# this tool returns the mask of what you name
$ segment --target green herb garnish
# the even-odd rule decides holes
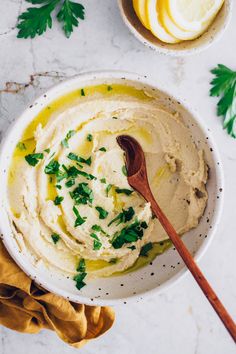
[[[43,159],[44,156],[43,153],[32,153],[34,154],[29,154],[25,156],[25,160],[26,160],[28,164],[34,167],[35,166],[39,163],[39,160]]]
[[[77,27],[79,23],[77,19],[84,20],[84,8],[81,4],[68,0],[26,0],[34,5],[42,5],[39,7],[30,7],[18,17],[19,21],[17,27],[19,30],[17,37],[20,38],[33,38],[37,35],[42,35],[47,29],[52,27],[52,12],[56,9],[58,5],[60,6],[59,11],[57,14],[57,20],[63,24],[63,29],[65,34],[68,39],[73,31],[73,27]]]
[[[64,197],[60,196],[56,196],[56,198],[54,200],[54,204],[56,205],[60,205],[61,203],[64,199]]]
[[[93,233],[89,235],[94,239],[93,244],[93,250],[99,250],[102,246],[102,244],[98,237],[95,233]]]
[[[44,150],[44,152],[49,153],[50,153],[50,148],[48,148]]]
[[[18,142],[18,144],[16,146],[18,149],[22,151],[27,150],[25,143],[21,142]]]
[[[81,273],[79,273],[74,276],[73,279],[76,283],[76,287],[79,291],[80,290],[87,284],[83,281],[87,274],[88,273],[83,272]]]
[[[73,211],[76,216],[76,218],[74,226],[75,227],[82,225],[86,221],[87,217],[81,217],[81,214],[80,216],[79,212],[75,206],[73,207]]]
[[[107,87],[107,91],[111,91],[113,89],[112,86],[108,85]]]
[[[82,257],[79,262],[78,266],[76,270],[79,272],[80,272],[84,273],[86,269],[85,261]]]
[[[119,194],[123,193],[124,194],[128,195],[128,196],[132,194],[133,192],[133,190],[127,189],[123,188],[125,189],[117,188],[114,190]]]
[[[60,165],[57,160],[54,160],[54,159],[50,161],[48,165],[45,166],[44,172],[47,174],[57,174],[59,170],[60,166]]]
[[[122,167],[122,172],[126,177],[127,175],[127,169],[125,165]]]
[[[87,136],[87,140],[91,142],[93,139],[93,138],[92,134],[88,134]]]
[[[85,96],[85,92],[83,88],[81,90],[81,96]]]
[[[106,152],[107,151],[105,147],[101,147],[99,150],[99,151]]]
[[[97,206],[94,208],[98,211],[99,215],[99,219],[104,219],[108,216],[108,212],[106,210],[99,206]]]
[[[143,230],[139,221],[135,221],[134,223],[122,229],[120,233],[116,233],[113,238],[111,243],[114,248],[117,249],[121,248],[124,244],[129,243],[135,242],[142,238],[143,236]]]
[[[84,177],[89,180],[92,180],[97,178],[91,174],[87,173],[83,171],[78,170],[75,166],[73,166],[68,169],[67,170],[67,175],[68,177],[72,177],[74,178],[78,176],[79,175],[83,176]]]
[[[65,139],[62,140],[61,143],[63,147],[68,148],[69,148],[69,142],[68,144],[69,139],[77,132],[74,130],[70,130],[66,135]]]
[[[67,156],[70,160],[75,161],[80,163],[84,163],[90,166],[92,161],[91,157],[87,158],[89,159],[85,159],[81,157],[80,157],[77,155],[73,153],[69,153],[69,155]]]
[[[58,184],[54,186],[56,187],[56,188],[60,190],[62,189],[62,186]]]
[[[92,190],[89,188],[88,183],[80,183],[70,194],[71,198],[75,200],[75,204],[79,205],[80,204],[84,204],[92,203],[92,202],[94,198]]]
[[[217,64],[219,65],[210,72],[216,76],[211,82],[212,87],[210,91],[210,96],[222,96],[217,105],[217,116],[223,116],[223,128],[226,129],[228,134],[234,138],[236,138],[236,71],[233,71],[227,67],[221,64]]]
[[[106,194],[107,198],[109,194],[110,189],[111,191],[112,185],[110,184],[108,184],[105,190]]]
[[[102,178],[101,180],[100,178],[100,182],[104,184],[106,183],[106,178]]]
[[[117,226],[121,223],[125,223],[131,220],[135,214],[134,208],[130,207],[126,210],[124,208],[121,213],[120,213],[113,219],[112,219],[108,225],[109,226],[110,226],[115,222],[117,221],[116,227]]]
[[[99,225],[96,224],[92,226],[92,230],[95,231],[100,232],[105,235],[107,235],[107,233],[102,229],[103,228]]]
[[[146,244],[141,248],[140,255],[141,256],[146,257],[148,256],[148,252],[153,248],[153,246],[152,242],[150,242]]]
[[[60,239],[60,236],[57,234],[55,233],[51,235],[51,237],[55,245]]]
[[[137,248],[133,245],[126,248],[133,250],[132,251],[136,249]]]
[[[68,180],[65,184],[65,185],[68,189],[69,188],[73,186],[74,184],[75,186],[75,180],[73,179]]]

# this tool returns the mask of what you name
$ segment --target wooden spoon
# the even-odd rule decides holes
[[[205,295],[226,327],[233,339],[236,343],[236,325],[231,317],[208,282],[195,262],[192,256],[177,233],[172,225],[155,200],[150,188],[147,175],[145,157],[141,146],[135,139],[127,135],[122,135],[117,137],[117,141],[120,146],[125,152],[128,181],[131,187],[140,193],[151,205],[152,210],[165,230],[180,255]]]

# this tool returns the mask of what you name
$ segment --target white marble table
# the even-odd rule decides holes
[[[121,20],[115,0],[80,0],[86,7],[86,21],[82,22],[69,41],[65,38],[57,24],[43,36],[32,40],[20,40],[16,38],[16,18],[25,4],[23,0],[1,0],[0,39],[0,130],[2,135],[12,119],[16,117],[32,99],[41,92],[64,78],[86,71],[109,69],[119,69],[132,71],[150,76],[158,83],[165,85],[174,94],[186,99],[200,112],[218,144],[223,162],[226,180],[224,212],[214,240],[200,264],[203,270],[230,312],[236,318],[236,280],[235,271],[236,267],[235,244],[236,178],[236,141],[226,135],[222,129],[220,120],[215,114],[216,101],[208,96],[210,75],[208,71],[218,63],[223,63],[236,69],[236,52],[235,48],[236,38],[236,6],[231,24],[221,41],[202,54],[191,57],[175,59],[159,55],[139,43],[129,32]],[[236,352],[233,342],[189,274],[179,283],[162,295],[146,299],[141,303],[116,308],[117,320],[110,332],[81,349],[81,354],[144,354],[167,354],[176,353],[187,354],[224,353],[231,354]],[[43,331],[37,335],[23,335],[1,327],[0,332],[0,354],[24,354],[29,351],[35,354],[64,353],[77,353],[76,349],[71,348],[58,339],[54,333]]]

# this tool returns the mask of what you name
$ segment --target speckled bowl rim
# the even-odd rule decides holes
[[[218,30],[214,36],[213,40],[190,49],[183,49],[179,50],[168,48],[164,48],[163,46],[154,44],[137,31],[135,27],[131,24],[126,15],[123,9],[122,0],[117,0],[121,16],[123,21],[130,31],[135,37],[137,40],[146,46],[161,54],[168,55],[174,57],[181,57],[188,56],[200,53],[205,50],[209,48],[213,44],[219,41],[228,27],[232,16],[233,0],[227,0],[228,4],[228,11],[225,20],[224,25]]]
[[[22,118],[29,113],[30,108],[36,103],[41,105],[41,110],[49,103],[59,97],[58,91],[66,86],[68,87],[72,84],[77,82],[79,88],[80,82],[87,81],[93,83],[93,80],[117,80],[121,79],[125,81],[132,81],[140,84],[150,86],[163,93],[179,103],[188,111],[199,126],[205,136],[208,136],[208,145],[213,148],[212,154],[215,165],[216,178],[219,184],[222,188],[221,198],[214,206],[214,217],[212,227],[208,233],[208,237],[203,242],[194,256],[194,260],[198,262],[205,253],[211,243],[219,223],[223,208],[224,192],[224,178],[221,160],[218,150],[210,131],[202,122],[199,115],[196,110],[189,106],[185,99],[182,99],[172,95],[160,85],[155,83],[145,75],[144,76],[134,73],[123,71],[99,71],[83,73],[68,79],[54,86],[35,99],[31,105],[10,125],[0,145],[0,162],[1,164],[2,154],[12,132],[19,123]],[[88,297],[78,294],[74,295],[48,283],[40,276],[35,277],[25,265],[24,261],[18,251],[17,246],[13,247],[12,239],[12,235],[4,235],[2,228],[0,218],[0,228],[2,240],[7,250],[13,259],[22,270],[36,283],[47,290],[68,300],[77,303],[81,303],[89,305],[108,306],[112,306],[134,302],[142,300],[146,297],[162,293],[175,284],[176,284],[185,276],[189,273],[186,266],[171,278],[155,288],[127,297],[123,297],[119,299],[95,299],[93,301]],[[217,160],[218,164],[215,163]]]

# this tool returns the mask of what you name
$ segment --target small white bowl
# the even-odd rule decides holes
[[[179,112],[190,132],[194,141],[199,149],[204,149],[207,163],[209,167],[209,179],[207,186],[209,198],[206,210],[197,227],[184,235],[183,240],[196,260],[203,254],[212,239],[218,223],[223,199],[223,182],[222,169],[217,149],[210,135],[209,129],[205,128],[196,114],[183,101],[177,100],[160,88],[153,84],[145,77],[125,72],[100,72],[96,73],[83,74],[62,83],[54,87],[40,97],[29,107],[23,113],[11,126],[0,147],[0,177],[1,183],[0,206],[0,227],[2,240],[13,259],[33,280],[48,290],[72,301],[93,305],[114,305],[122,303],[129,303],[132,299],[139,300],[146,294],[155,292],[159,293],[178,280],[188,272],[174,247],[171,248],[148,265],[134,272],[123,275],[107,278],[101,278],[89,282],[80,292],[75,288],[74,281],[49,270],[41,270],[35,266],[27,255],[20,251],[17,243],[12,233],[7,212],[8,205],[7,198],[7,178],[9,166],[16,142],[20,140],[23,131],[38,113],[52,101],[72,91],[93,85],[121,83],[143,89],[151,90],[166,109]]]
[[[188,41],[184,41],[180,43],[176,44],[168,44],[161,41],[157,38],[148,30],[144,27],[138,18],[135,12],[133,7],[132,0],[118,0],[118,3],[122,18],[129,29],[133,33],[135,37],[145,45],[151,48],[160,53],[172,56],[183,56],[192,55],[200,52],[208,48],[212,44],[216,42],[219,39],[226,29],[230,21],[232,13],[233,0],[225,0],[225,1],[220,11],[213,22],[204,34],[198,38],[193,40]]]

